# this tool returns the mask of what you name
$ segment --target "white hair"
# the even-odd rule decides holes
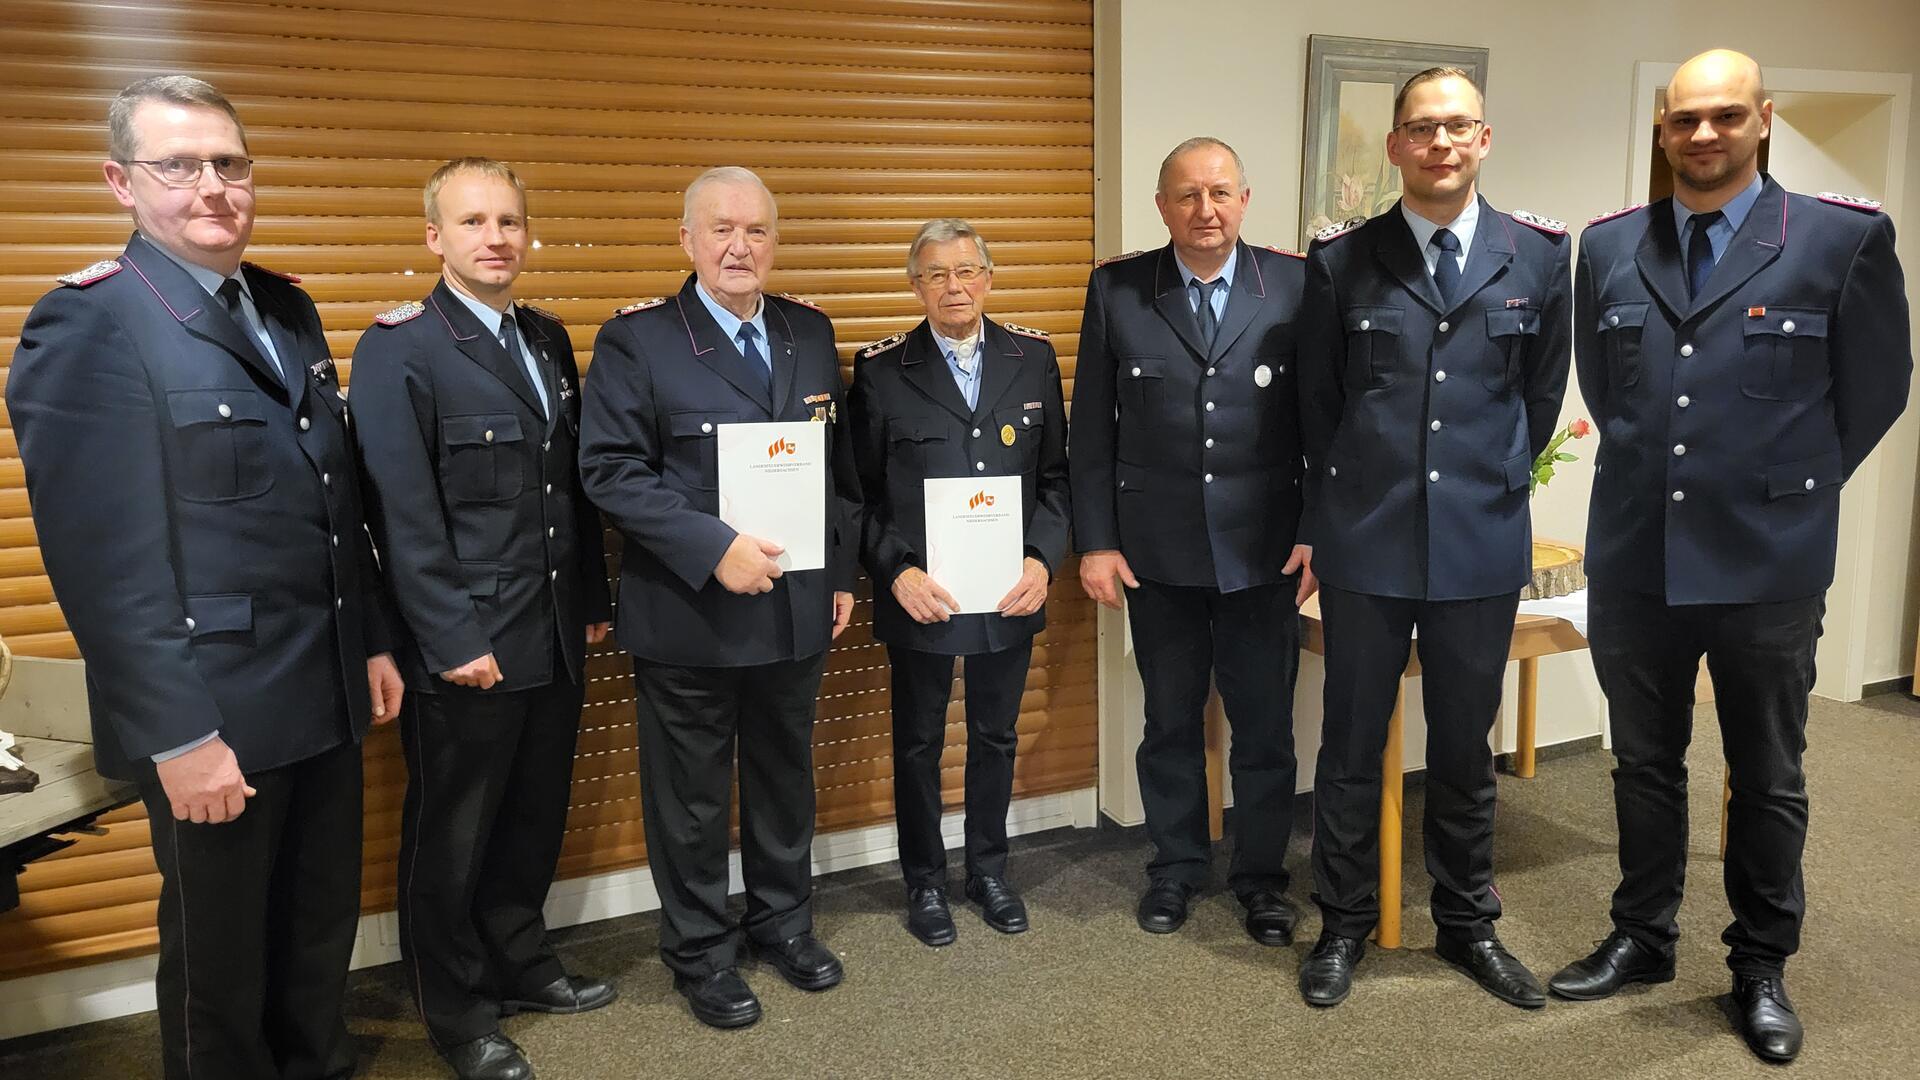
[[[927,244],[942,243],[963,238],[972,240],[984,269],[991,272],[993,264],[986,242],[967,221],[957,218],[942,218],[927,222],[920,229],[911,244],[907,262],[907,273],[910,280],[918,275],[920,253]]]
[[[773,214],[769,225],[777,228],[778,208],[774,195],[758,175],[751,170],[741,166],[721,166],[704,171],[688,185],[684,193],[681,226],[690,228],[693,221],[694,208],[699,197],[706,188],[715,184],[733,184],[757,187],[766,197]]]

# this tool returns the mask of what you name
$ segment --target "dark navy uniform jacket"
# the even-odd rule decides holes
[[[1444,303],[1400,206],[1312,245],[1309,257],[1302,352],[1303,412],[1310,464],[1308,529],[1318,578],[1338,588],[1374,595],[1431,600],[1467,599],[1520,591],[1532,573],[1529,491],[1533,460],[1554,434],[1569,370],[1569,245],[1564,229],[1538,218],[1501,215],[1483,200],[1454,303]]]
[[[900,607],[889,586],[908,567],[926,568],[924,480],[935,477],[1020,476],[1027,555],[1041,560],[1055,576],[1067,552],[1070,520],[1066,449],[1067,431],[1060,371],[1051,341],[1037,331],[1015,330],[983,318],[981,383],[976,407],[968,408],[928,323],[859,351],[849,403],[855,454],[866,503],[861,557],[873,582],[875,637],[889,644],[929,652],[956,655],[996,651],[1017,645],[1045,628],[1045,609],[1017,619],[986,612],[956,615],[943,623],[919,624]]]
[[[282,276],[250,266],[243,273],[287,376],[287,383],[218,301],[167,255],[136,234],[118,261],[81,274],[37,303],[25,324],[7,388],[42,554],[62,612],[84,657],[99,772],[120,779],[152,778],[150,758],[218,730],[246,773],[292,764],[361,737],[371,717],[366,658],[390,649],[388,614],[364,525],[348,414],[316,309],[306,294]]]
[[[352,397],[370,485],[370,516],[394,598],[409,634],[396,652],[409,686],[424,692],[480,694],[544,686],[558,674],[581,682],[585,625],[611,618],[600,521],[578,481],[579,378],[567,332],[557,318],[521,304],[514,308],[519,337],[534,353],[548,385],[549,419],[519,357],[510,357],[495,335],[443,281],[423,300],[384,315],[362,335],[354,354]],[[490,691],[453,685],[437,675],[493,652],[505,680]]]
[[[582,416],[581,469],[586,492],[624,537],[616,624],[620,644],[636,656],[656,663],[711,667],[756,665],[820,654],[831,643],[832,592],[853,590],[861,519],[859,485],[845,420],[844,388],[830,320],[813,306],[771,293],[764,296],[768,354],[772,361],[772,394],[704,307],[691,274],[677,296],[624,309],[600,329],[586,383]],[[826,569],[784,573],[768,594],[740,595],[726,591],[712,573],[737,533],[718,518],[717,431],[724,424],[816,419],[828,424]]]
[[[1230,295],[1211,348],[1203,340],[1171,247],[1107,261],[1092,272],[1088,285],[1077,361],[1070,463],[1075,550],[1119,549],[1137,575],[1157,582],[1234,591],[1282,580],[1301,513],[1302,448],[1298,426],[1296,339],[1304,271],[1302,257],[1239,243]]]
[[[1814,596],[1832,583],[1842,485],[1898,417],[1905,406],[1912,365],[1907,299],[1890,220],[1876,209],[1790,193],[1768,177],[1757,200],[1696,299],[1688,296],[1685,262],[1669,199],[1593,221],[1583,233],[1576,275],[1575,332],[1579,382],[1601,432],[1590,510],[1586,570],[1593,584],[1664,597],[1671,604],[1744,603]]]

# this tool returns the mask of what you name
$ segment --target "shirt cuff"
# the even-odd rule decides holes
[[[219,737],[219,732],[215,730],[193,741],[152,756],[151,761],[156,765],[163,763],[183,755],[204,745]]]

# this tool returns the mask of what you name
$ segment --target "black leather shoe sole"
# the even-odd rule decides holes
[[[792,969],[778,953],[763,949],[759,954],[777,970],[784,980],[796,988],[811,992],[823,991],[839,984],[844,979],[844,968],[837,964],[819,971],[805,972]]]
[[[1337,994],[1316,994],[1310,991],[1303,983],[1300,988],[1303,1000],[1306,1004],[1318,1008],[1331,1008],[1344,1002],[1350,995],[1352,987],[1351,975],[1339,988]]]
[[[1150,933],[1161,934],[1169,934],[1178,931],[1187,920],[1190,909],[1189,904],[1183,902],[1174,910],[1149,912],[1139,907],[1136,911],[1136,920],[1141,929]]]
[[[1292,944],[1294,939],[1293,928],[1279,925],[1258,925],[1251,915],[1245,921],[1245,928],[1250,938],[1260,945],[1271,947],[1284,947]]]
[[[1664,967],[1647,972],[1623,976],[1612,982],[1597,992],[1578,989],[1564,988],[1549,981],[1547,989],[1551,995],[1572,1001],[1596,1001],[1610,998],[1627,986],[1635,983],[1658,984],[1674,981],[1676,974],[1675,966],[1670,963]]]
[[[676,977],[675,984],[685,998],[694,1017],[708,1026],[720,1029],[730,1029],[750,1026],[761,1018],[763,1009],[756,999],[744,1008],[725,1010],[717,1009],[704,1005],[693,996],[687,993],[680,979]]]
[[[983,922],[990,928],[1003,934],[1016,934],[1026,932],[1029,928],[1030,924],[1027,918],[1023,916],[1012,919],[998,920],[991,915],[983,911],[982,916]]]
[[[605,992],[588,995],[569,1006],[556,1006],[545,1003],[515,1000],[505,1000],[500,1003],[500,1014],[505,1017],[526,1013],[570,1015],[591,1011],[607,1006],[617,999],[617,990],[609,985],[603,985],[597,989]]]
[[[917,927],[910,918],[906,926],[910,933],[923,944],[932,947],[941,947],[952,944],[957,938],[957,928],[950,920],[941,925],[931,928]]]

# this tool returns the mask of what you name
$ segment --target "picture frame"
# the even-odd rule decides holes
[[[1385,138],[1393,123],[1392,104],[1396,92],[1412,75],[1436,66],[1456,66],[1471,73],[1484,94],[1487,87],[1489,52],[1487,48],[1322,35],[1309,35],[1300,215],[1300,244],[1302,251],[1321,228],[1356,217],[1372,217],[1390,208],[1400,195],[1400,175],[1386,159]]]

